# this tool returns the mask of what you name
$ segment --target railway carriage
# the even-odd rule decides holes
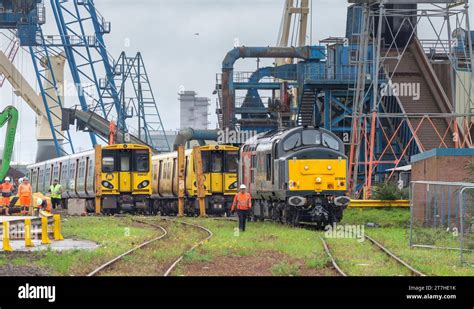
[[[220,215],[229,214],[232,202],[237,190],[238,181],[237,176],[239,153],[239,148],[225,145],[209,145],[200,147],[202,160],[204,179],[206,213],[214,215]],[[152,180],[153,188],[152,201],[155,212],[159,212],[164,215],[173,215],[178,213],[178,163],[177,152],[172,152],[155,156],[152,158],[153,166]],[[185,151],[185,212],[190,215],[199,213],[199,208],[197,198],[197,193],[196,172],[194,168],[194,149],[189,149]]]
[[[47,193],[54,179],[58,179],[63,189],[62,197],[65,208],[69,199],[77,199],[85,201],[88,211],[94,211],[96,193],[100,188],[102,209],[106,213],[114,213],[123,211],[148,210],[148,200],[151,195],[151,151],[148,146],[121,144],[101,147],[100,154],[93,150],[58,158],[28,166],[27,175],[30,179],[33,192]],[[101,162],[96,162],[97,158],[101,158]]]

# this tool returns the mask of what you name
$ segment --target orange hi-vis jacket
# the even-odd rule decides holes
[[[32,195],[32,188],[30,184],[22,184],[19,186],[18,193],[19,197],[31,197]]]
[[[10,196],[12,194],[13,188],[13,184],[4,182],[6,183],[1,184],[1,190],[2,196]]]
[[[239,210],[248,210],[252,208],[252,201],[251,196],[249,193],[245,192],[245,193],[240,192],[235,195],[235,196],[232,207],[232,211],[234,211],[236,207]]]

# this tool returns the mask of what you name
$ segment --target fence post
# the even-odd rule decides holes
[[[32,241],[31,234],[31,219],[25,219],[24,223],[25,227],[25,247],[34,247],[34,245]]]
[[[41,217],[42,229],[42,244],[51,244],[51,241],[48,236],[48,218],[44,217],[42,219]]]
[[[61,220],[60,215],[54,215],[53,232],[55,242],[56,241],[64,240],[64,239],[61,233]]]
[[[10,243],[10,225],[8,221],[4,221],[3,224],[3,250],[6,252],[12,252],[13,250]]]

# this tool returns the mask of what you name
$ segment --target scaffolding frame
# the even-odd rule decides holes
[[[472,91],[473,86],[472,55],[472,42],[470,33],[462,40],[458,37],[458,43],[463,42],[463,46],[453,44],[453,29],[470,29],[468,1],[399,1],[381,0],[379,1],[351,1],[363,6],[364,15],[361,34],[359,40],[360,46],[358,60],[358,81],[355,89],[350,150],[349,177],[351,194],[355,197],[369,198],[374,180],[381,180],[384,165],[397,167],[408,161],[411,155],[427,150],[420,140],[419,130],[422,125],[432,126],[434,138],[439,139],[439,148],[447,148],[453,141],[456,148],[470,147],[472,143],[471,134],[473,112]],[[451,79],[452,97],[447,99],[453,108],[448,113],[422,114],[406,113],[397,95],[388,100],[381,92],[379,73],[384,73],[389,86],[412,42],[419,43],[420,36],[419,25],[424,25],[435,34],[429,40],[437,54],[444,54],[453,75]],[[470,84],[459,79],[467,101],[463,113],[455,113],[455,82],[462,70],[471,73]],[[410,28],[408,41],[402,44],[396,43],[402,37],[402,27]],[[437,118],[442,118],[447,124],[447,130],[440,130],[434,123]],[[372,76],[367,76],[364,72],[368,63],[372,63],[375,69]],[[413,4],[420,3],[416,8],[391,6],[389,4]],[[398,28],[392,27],[389,21],[397,18],[401,21]],[[373,59],[367,60],[368,48],[373,48]],[[395,69],[391,72],[387,69],[389,60]],[[393,175],[392,171],[384,181],[389,181]],[[390,40],[386,43],[387,35]],[[366,103],[368,97],[370,104]]]

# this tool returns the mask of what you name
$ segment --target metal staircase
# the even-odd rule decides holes
[[[298,114],[298,125],[303,126],[310,126],[315,124],[314,118],[315,116],[315,109],[317,100],[318,92],[316,89],[310,89],[305,88],[301,96],[300,104]]]

